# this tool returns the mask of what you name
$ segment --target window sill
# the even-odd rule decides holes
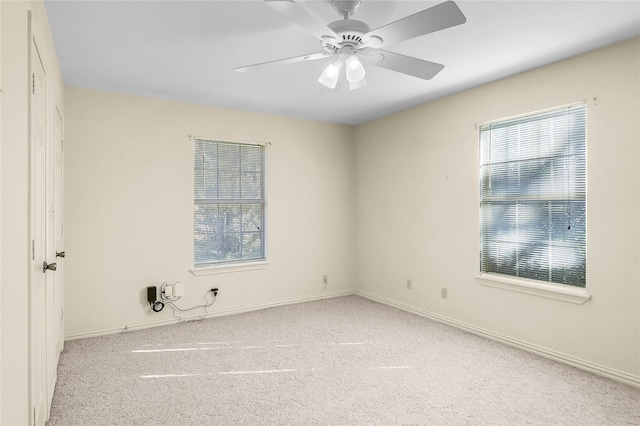
[[[519,278],[497,275],[493,274],[481,273],[475,277],[480,284],[492,287],[504,289],[562,301],[578,304],[583,304],[591,298],[584,288],[575,287],[561,284],[554,284]]]
[[[190,269],[191,273],[196,276],[202,276],[215,274],[228,273],[248,271],[254,270],[265,269],[270,262],[264,261],[258,261],[260,262],[255,262],[236,264],[221,265]]]

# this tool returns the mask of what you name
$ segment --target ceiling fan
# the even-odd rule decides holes
[[[287,64],[328,58],[332,58],[329,64],[320,75],[319,82],[331,89],[335,88],[341,75],[344,74],[351,90],[366,86],[365,76],[366,72],[360,58],[376,66],[427,80],[431,79],[443,69],[444,65],[387,51],[382,49],[390,45],[427,34],[465,23],[466,18],[454,1],[447,1],[393,22],[373,30],[364,22],[349,18],[362,2],[349,0],[329,2],[344,19],[326,25],[308,11],[292,0],[265,0],[266,4],[318,38],[321,42],[323,52],[310,54],[235,68],[239,72],[259,69],[279,64]]]

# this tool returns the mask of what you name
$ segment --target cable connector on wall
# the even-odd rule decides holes
[[[176,301],[181,298],[184,294],[184,284],[179,281],[172,284],[167,283],[163,283],[160,288],[160,295],[162,299],[173,301]]]
[[[211,290],[210,290],[214,295],[214,297],[217,297],[218,292],[218,288],[211,288]]]

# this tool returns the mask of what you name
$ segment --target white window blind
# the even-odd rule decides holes
[[[265,149],[263,145],[247,144],[196,139],[194,150],[194,260],[196,267],[227,263],[261,260],[265,258],[265,184],[264,173]]]
[[[580,104],[517,118],[494,122],[480,127],[481,157],[480,161],[481,259],[481,271],[582,287],[586,287],[586,110],[584,104]]]

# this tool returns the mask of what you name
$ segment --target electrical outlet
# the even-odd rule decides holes
[[[411,279],[407,279],[406,282],[406,288],[410,290],[412,289],[412,281]]]
[[[447,299],[448,292],[447,288],[441,288],[441,298],[443,299]]]

